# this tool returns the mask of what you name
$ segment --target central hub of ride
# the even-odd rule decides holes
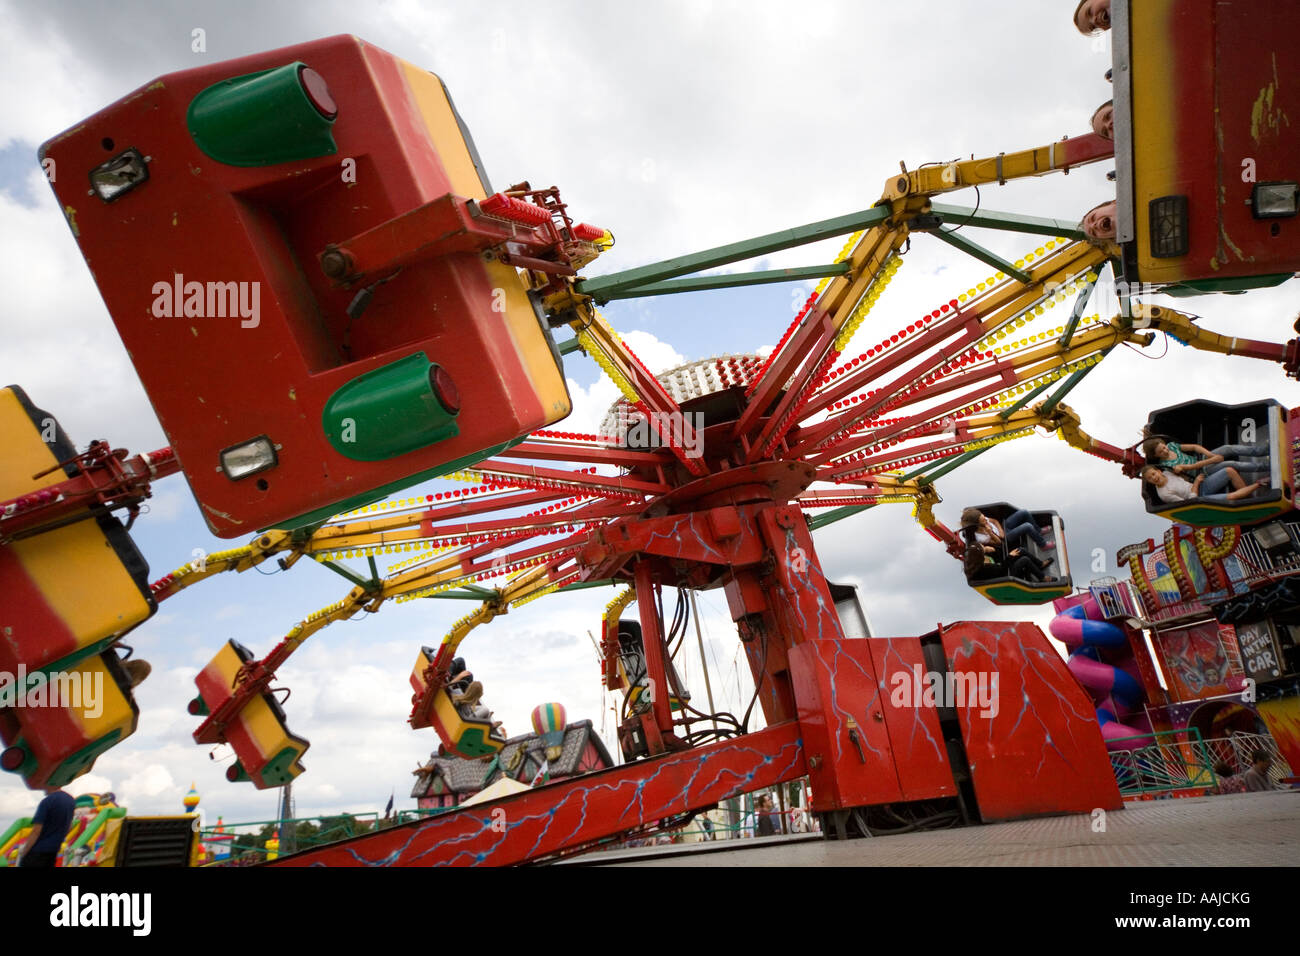
[[[669,370],[656,377],[680,408],[672,413],[646,412],[623,398],[609,409],[600,427],[600,437],[627,451],[653,453],[672,446],[703,463],[709,474],[699,478],[669,455],[659,461],[631,466],[631,474],[651,480],[667,480],[678,487],[655,501],[645,514],[657,516],[765,501],[783,503],[791,501],[813,481],[817,470],[801,462],[770,460],[746,464],[752,437],[736,429],[747,404],[749,384],[764,362],[759,356],[745,355],[698,360]]]

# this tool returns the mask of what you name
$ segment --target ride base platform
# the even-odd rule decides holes
[[[1196,867],[1235,866],[1295,866],[1300,860],[1300,790],[1269,793],[1247,793],[1126,803],[1124,809],[1105,813],[1105,831],[1096,830],[1091,814],[1076,814],[853,840],[826,840],[810,833],[591,853],[565,861],[563,865],[654,866],[834,866],[1173,866]]]

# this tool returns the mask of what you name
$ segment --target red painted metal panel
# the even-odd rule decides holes
[[[776,584],[773,601],[786,632],[788,642],[793,645],[809,640],[842,640],[843,636],[838,617],[805,519],[800,509],[791,505],[762,510],[758,515],[758,522],[764,538],[773,555],[773,574]]]
[[[1293,218],[1262,220],[1254,217],[1250,201],[1256,182],[1300,180],[1300,128],[1292,119],[1300,105],[1293,77],[1300,73],[1300,50],[1292,40],[1300,24],[1300,6],[1268,0],[1145,0],[1131,4],[1135,221],[1140,280],[1162,282],[1291,273],[1300,268],[1300,224]],[[1156,259],[1150,252],[1149,201],[1171,195],[1187,196],[1188,254]]]
[[[51,606],[39,587],[28,574],[21,561],[11,548],[0,547],[0,581],[4,581],[5,597],[4,641],[0,641],[0,671],[15,675],[19,666],[39,668],[72,654],[80,648],[80,642],[59,613]]]
[[[985,822],[1030,816],[1120,808],[1122,802],[1091,703],[1041,631],[1032,624],[1003,622],[960,622],[940,632],[950,671],[955,675],[974,679],[987,694],[958,695],[956,708],[980,813]]]
[[[57,165],[52,185],[212,532],[227,538],[320,511],[498,446],[568,414],[569,406],[559,365],[514,269],[467,252],[407,264],[379,287],[363,316],[352,320],[346,310],[359,289],[333,283],[316,262],[326,248],[451,192],[474,200],[486,194],[436,78],[352,37],[340,36],[176,73],[138,90],[45,144],[41,155]],[[325,78],[339,108],[330,132],[338,148],[326,155],[253,166],[228,165],[202,152],[188,130],[187,111],[196,95],[222,81],[302,61]],[[448,372],[460,391],[459,434],[374,461],[346,456],[326,438],[321,414],[331,396],[359,376],[422,352]],[[259,305],[256,317],[226,314],[182,318],[180,301],[159,316],[159,288],[168,296],[173,283],[235,284]],[[110,203],[87,193],[87,174],[130,147],[147,157],[148,178]],[[278,448],[278,464],[255,478],[232,481],[217,470],[219,452],[265,434]],[[269,131],[267,139],[288,135],[293,127]],[[361,443],[386,426],[373,423]]]
[[[867,641],[881,686],[880,707],[893,751],[897,774],[905,801],[956,796],[957,790],[936,708],[919,703],[914,692],[918,677],[927,671],[919,637],[872,638]]]
[[[1246,272],[1293,272],[1300,268],[1300,223],[1294,220],[1256,220],[1248,203],[1254,184],[1244,180],[1244,165],[1250,159],[1255,181],[1300,180],[1300,130],[1295,117],[1300,104],[1295,80],[1300,74],[1300,48],[1294,40],[1300,27],[1300,5],[1262,0],[1248,4],[1238,3],[1216,3],[1214,56],[1217,70],[1213,114],[1215,146],[1206,154],[1216,158],[1215,185],[1220,191],[1218,223],[1221,232],[1220,257],[1230,263],[1243,262]]]
[[[905,798],[899,783],[883,711],[886,705],[874,666],[868,640],[841,640],[837,641],[806,641],[790,651],[790,663],[800,725],[804,734],[813,810],[817,812],[898,801]]]
[[[488,805],[479,805],[287,857],[270,864],[276,866],[379,866],[510,865],[583,846],[662,819],[673,817],[747,792],[801,777],[806,773],[798,723],[790,722],[714,745],[555,782]]]

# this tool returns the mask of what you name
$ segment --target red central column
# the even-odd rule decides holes
[[[655,583],[650,562],[643,560],[638,562],[635,573],[635,583],[645,657],[652,698],[652,710],[654,721],[662,736],[670,736],[672,729],[672,717],[670,703],[671,690],[666,675],[664,644],[655,598]],[[647,734],[651,753],[662,752],[663,747],[655,747],[654,735]]]

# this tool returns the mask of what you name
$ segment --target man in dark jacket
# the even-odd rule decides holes
[[[32,821],[31,831],[25,844],[20,866],[50,868],[54,867],[60,850],[73,821],[75,803],[74,798],[56,786],[46,786],[46,795],[39,804]]]

